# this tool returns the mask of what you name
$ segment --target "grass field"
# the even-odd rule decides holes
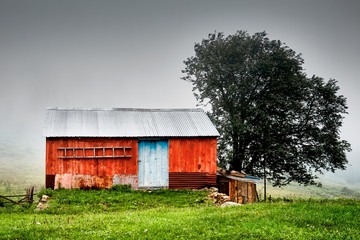
[[[311,186],[301,186],[296,183],[291,183],[284,187],[272,187],[270,183],[267,186],[267,195],[270,195],[275,198],[282,197],[290,198],[294,199],[299,198],[351,198],[360,199],[360,185],[352,184],[348,184],[345,182],[341,183],[337,182],[333,182],[327,179],[320,180],[323,184],[323,187]],[[260,196],[263,196],[263,184],[258,184],[257,189]]]
[[[360,201],[352,199],[298,199],[288,202],[278,199],[271,203],[260,203],[222,208],[215,205],[207,199],[207,191],[198,191],[186,190],[182,191],[166,190],[149,192],[137,191],[132,191],[126,188],[120,187],[111,190],[90,191],[74,190],[60,190],[54,191],[42,190],[51,196],[50,207],[40,212],[34,212],[35,205],[28,209],[8,205],[0,209],[0,239],[7,239],[360,239],[359,223],[360,219]]]
[[[206,191],[170,191],[136,192],[126,189],[102,190],[98,191],[66,190],[53,191],[41,190],[51,196],[50,207],[43,211],[35,212],[35,206],[25,209],[19,206],[10,206],[0,207],[0,239],[328,239],[360,239],[359,223],[360,219],[360,189],[358,185],[350,185],[346,183],[333,183],[324,179],[322,188],[314,187],[306,187],[291,184],[283,188],[274,188],[268,185],[267,193],[272,196],[272,202],[221,208],[208,201]],[[44,184],[44,173],[42,168],[31,165],[21,165],[13,167],[11,162],[6,162],[0,170],[0,194],[4,195],[19,194],[25,194],[24,189],[34,185],[37,193]],[[262,184],[258,184],[258,192],[261,199],[263,190]],[[291,201],[284,201],[284,196]]]

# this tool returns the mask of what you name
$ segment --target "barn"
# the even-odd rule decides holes
[[[45,114],[45,124],[43,134],[46,138],[46,187],[54,189],[61,188],[107,188],[119,184],[129,184],[135,189],[158,189],[162,188],[181,189],[192,189],[216,185],[217,153],[217,142],[218,132],[206,114],[202,109],[142,109],[124,108],[102,109],[71,109],[47,108]]]

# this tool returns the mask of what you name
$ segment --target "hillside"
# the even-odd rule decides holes
[[[274,198],[282,197],[291,198],[353,198],[360,199],[360,184],[349,183],[336,179],[323,177],[319,180],[322,184],[322,187],[312,186],[301,186],[296,183],[292,183],[286,186],[282,187],[272,187],[270,182],[267,185],[267,195],[270,195]],[[259,196],[263,196],[263,183],[257,185]]]

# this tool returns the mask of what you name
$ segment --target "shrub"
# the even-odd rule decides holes
[[[41,200],[42,195],[46,195],[50,197],[52,197],[54,194],[54,190],[53,190],[49,188],[42,188],[37,195]]]
[[[131,187],[131,185],[115,185],[111,187],[110,190],[111,191],[126,192],[131,192],[134,190]]]

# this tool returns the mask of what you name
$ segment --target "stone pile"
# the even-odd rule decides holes
[[[49,196],[45,195],[42,195],[42,197],[40,201],[35,210],[36,211],[38,211],[44,209],[48,207]]]
[[[237,203],[236,203],[232,201],[231,200],[229,196],[223,193],[219,193],[217,188],[214,187],[210,189],[210,192],[208,196],[213,199],[213,203],[218,204],[222,207],[229,206],[238,205],[242,205]]]

